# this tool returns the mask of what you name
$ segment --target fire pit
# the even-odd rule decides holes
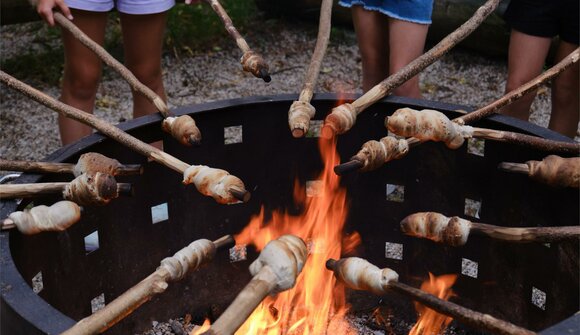
[[[128,164],[145,164],[143,175],[118,178],[133,185],[135,195],[116,199],[106,206],[85,208],[80,221],[64,232],[25,236],[17,232],[1,232],[1,250],[2,334],[57,334],[69,328],[104,302],[108,303],[155,270],[161,260],[198,238],[216,239],[226,234],[238,234],[262,209],[267,220],[274,210],[284,210],[290,215],[302,213],[304,207],[294,199],[294,185],[313,185],[323,168],[316,136],[294,139],[288,129],[287,111],[295,95],[230,100],[177,109],[174,114],[193,114],[203,135],[201,147],[184,147],[160,130],[161,116],[155,115],[126,122],[119,127],[140,139],[150,142],[162,139],[165,151],[184,161],[223,168],[242,179],[253,196],[249,203],[224,206],[181,184],[181,176],[98,134],[57,151],[48,159],[60,162],[76,162],[81,154],[91,151],[102,153]],[[546,154],[513,145],[490,142],[468,143],[458,150],[450,150],[440,143],[425,143],[400,160],[391,162],[376,171],[347,175],[341,178],[340,185],[346,189],[348,210],[344,230],[346,238],[360,233],[361,243],[351,252],[381,267],[389,267],[398,273],[401,281],[419,286],[428,273],[460,275],[454,287],[456,303],[536,331],[555,326],[555,333],[562,333],[568,319],[579,309],[579,242],[512,244],[473,235],[466,246],[456,248],[406,236],[400,231],[399,222],[408,215],[420,211],[434,211],[509,226],[571,226],[579,223],[579,195],[577,190],[550,188],[520,175],[508,174],[496,168],[501,161],[522,162],[532,159],[541,160]],[[189,313],[197,320],[217,318],[251,278],[247,268],[259,253],[249,245],[246,260],[233,260],[227,251],[220,251],[209,265],[176,283],[109,330],[110,334],[137,333],[149,328],[152,320],[164,320]],[[337,149],[344,161],[356,153],[365,141],[385,136],[384,117],[402,107],[438,109],[451,117],[458,117],[460,106],[390,97],[360,115],[354,128],[338,138]],[[500,116],[495,116],[478,124],[483,127],[521,132],[559,140],[564,137],[537,126]],[[371,310],[380,305],[380,298],[369,294],[348,291],[352,311]],[[330,109],[338,104],[336,95],[319,95],[311,102],[318,112],[314,119],[321,120]],[[32,201],[1,201],[0,218],[27,206]],[[26,183],[64,180],[62,176],[24,174],[16,182]],[[412,306],[404,298],[388,295],[388,306]],[[54,195],[33,199],[34,205],[51,204],[59,200]]]

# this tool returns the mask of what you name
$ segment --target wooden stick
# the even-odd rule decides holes
[[[461,41],[474,31],[498,6],[500,0],[488,0],[477,10],[471,18],[453,32],[447,36],[431,49],[404,67],[375,86],[370,90],[352,103],[341,105],[333,109],[331,113],[326,117],[323,127],[321,131],[321,136],[328,138],[332,137],[338,134],[342,134],[349,130],[355,123],[357,115],[373,104],[387,95],[393,90],[413,77],[440,58]]]
[[[103,308],[91,315],[77,322],[73,327],[62,333],[62,335],[66,335],[97,334],[105,331],[130,314],[144,303],[148,301],[156,295],[164,292],[168,288],[168,283],[182,280],[189,273],[197,269],[202,265],[210,262],[213,258],[218,247],[216,242],[223,246],[229,244],[233,239],[230,235],[213,242],[206,239],[196,240],[170,257],[163,259],[157,270],[137,284],[109,303]]]
[[[575,154],[580,153],[580,143],[558,141],[546,139],[539,137],[519,133],[474,127],[473,130],[473,137],[486,139],[510,143],[538,150],[551,152]]]
[[[127,81],[133,90],[144,95],[161,113],[165,119],[171,118],[163,122],[163,129],[169,133],[183,144],[188,145],[198,145],[201,140],[201,134],[192,118],[188,115],[184,115],[176,118],[171,114],[167,105],[162,98],[148,87],[139,81],[131,71],[113,57],[101,46],[90,38],[73,23],[59,12],[54,11],[54,17],[55,21],[69,32],[79,41],[98,56],[104,63],[108,65],[121,75],[121,77]],[[178,130],[172,130],[172,124],[175,119],[180,119],[185,126],[185,130],[182,125]]]
[[[432,295],[403,283],[398,282],[398,274],[394,271],[388,268],[381,269],[361,258],[352,257],[338,260],[330,259],[326,262],[326,267],[334,272],[337,279],[352,289],[370,291],[379,295],[387,293],[389,291],[393,291],[415,300],[439,313],[449,316],[471,327],[496,334],[515,335],[532,335],[536,333],[503,320],[498,319],[490,315],[481,313],[461,306],[451,302],[443,300]]]
[[[572,240],[580,238],[580,226],[548,227],[504,227],[481,223],[477,223],[462,219],[456,216],[450,218],[435,212],[420,212],[409,215],[401,221],[401,229],[405,234],[416,237],[429,239],[433,241],[455,246],[465,245],[471,232],[482,235],[486,235],[494,239],[517,243],[537,242],[541,243],[558,242],[565,240]]]
[[[81,155],[77,163],[78,164],[47,162],[21,161],[13,161],[0,159],[0,170],[9,171],[31,172],[50,173],[66,173],[78,176],[83,173],[92,172],[100,172],[109,174],[114,176],[142,174],[143,169],[141,165],[122,165],[117,160],[109,158],[98,153],[91,152]]]
[[[212,8],[222,21],[226,30],[234,40],[243,53],[241,60],[243,70],[252,73],[256,78],[261,78],[266,82],[270,82],[271,78],[269,72],[269,66],[259,54],[252,50],[250,48],[248,44],[235,27],[231,19],[218,0],[205,0]]]
[[[315,109],[310,103],[320,70],[321,64],[327,48],[331,29],[331,20],[333,0],[323,0],[321,6],[319,24],[319,29],[315,49],[312,55],[303,86],[298,101],[294,101],[289,110],[289,124],[292,134],[296,139],[304,136],[308,132],[310,120],[315,115]]]
[[[32,184],[11,184],[3,185],[0,189],[0,198],[27,198],[45,194],[62,193],[65,200],[69,200],[81,205],[103,205],[116,198],[121,194],[131,195],[132,189],[131,184],[123,183],[117,183],[113,177],[103,173],[98,172],[94,173],[83,174],[69,182],[34,183]]]
[[[580,157],[564,158],[555,155],[551,155],[546,157],[541,161],[530,160],[523,164],[505,162],[500,164],[498,168],[508,171],[527,174],[530,178],[537,181],[555,187],[567,187],[580,188]]]
[[[535,90],[540,86],[546,83],[574,64],[578,62],[580,57],[580,49],[579,47],[558,63],[535,78],[516,89],[508,93],[501,98],[486,106],[458,118],[453,121],[463,124],[469,124],[480,120],[498,111],[499,109],[516,101],[525,95]]]
[[[38,102],[54,110],[64,116],[95,128],[110,138],[151,159],[183,174],[185,184],[193,182],[200,193],[213,197],[218,203],[234,203],[245,200],[247,196],[239,199],[231,192],[230,188],[234,187],[239,190],[246,191],[243,182],[238,178],[231,175],[226,171],[199,165],[190,165],[150,145],[145,143],[91,114],[86,113],[71,106],[65,104],[25,84],[0,70],[0,81]],[[203,174],[204,178],[193,178],[192,176]]]
[[[67,200],[55,203],[49,207],[42,205],[20,211],[13,212],[5,219],[1,222],[1,229],[4,230],[16,228],[23,234],[30,235],[46,231],[63,231],[79,220],[82,210],[76,203]]]
[[[240,327],[267,295],[274,294],[287,290],[293,287],[298,276],[302,269],[307,257],[307,247],[301,238],[291,235],[284,235],[276,240],[270,241],[265,247],[258,258],[250,266],[250,271],[254,277],[238,295],[232,303],[222,314],[210,328],[210,329],[202,334],[208,335],[231,335]]]

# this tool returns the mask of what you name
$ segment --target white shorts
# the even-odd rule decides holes
[[[159,13],[167,11],[175,5],[175,0],[65,0],[65,2],[70,8],[96,12],[107,12],[115,8],[121,13],[138,15]]]

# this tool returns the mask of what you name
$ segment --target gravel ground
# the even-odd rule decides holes
[[[208,52],[179,57],[175,57],[173,53],[166,53],[163,58],[164,79],[170,106],[174,107],[224,99],[284,93],[298,93],[315,43],[317,27],[311,24],[268,20],[245,36],[252,47],[264,55],[270,65],[273,79],[271,83],[265,83],[242,71],[239,62],[240,52],[230,39],[221,41]],[[506,62],[502,59],[489,59],[464,50],[455,50],[421,73],[421,88],[426,99],[476,106],[482,106],[500,97],[504,89],[506,74]],[[2,85],[0,93],[0,120],[2,127],[0,138],[0,156],[6,159],[39,160],[60,147],[56,114]],[[338,34],[334,34],[323,62],[316,92],[358,92],[361,79],[361,64],[355,37],[353,31],[340,29]],[[5,60],[27,52],[57,46],[60,41],[57,36],[51,39],[39,38],[43,31],[41,23],[37,22],[0,27],[0,47],[2,51],[1,58]],[[105,74],[98,93],[95,114],[113,123],[131,118],[131,97],[128,85],[115,73],[109,70]],[[543,126],[547,125],[550,106],[550,88],[546,87],[541,89],[533,106],[531,121]],[[54,97],[58,97],[60,88],[30,79],[37,88]],[[1,69],[9,73],[11,69]]]

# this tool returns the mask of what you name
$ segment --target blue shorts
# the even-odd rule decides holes
[[[120,13],[139,15],[160,13],[167,11],[175,5],[175,0],[65,0],[66,5],[74,9],[96,12],[107,12],[111,10],[115,7]]]
[[[367,10],[379,11],[379,12],[392,18],[415,23],[424,24],[431,24],[431,17],[433,6],[433,0],[340,0],[339,5],[349,8],[354,5],[362,5]]]

